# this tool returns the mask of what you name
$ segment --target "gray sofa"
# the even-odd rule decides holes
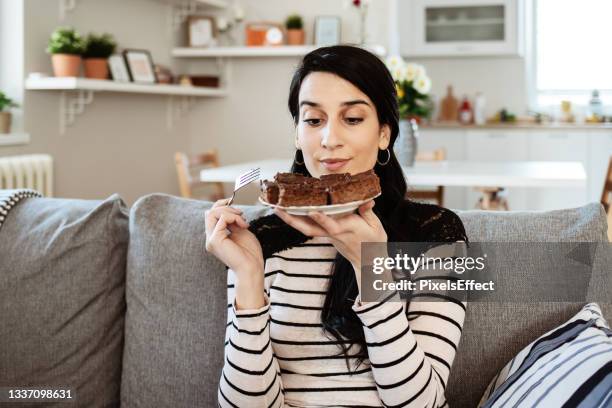
[[[52,402],[45,406],[90,407],[216,407],[217,385],[223,358],[223,338],[227,306],[225,268],[204,250],[204,212],[211,203],[155,194],[143,197],[128,209],[116,194],[102,201],[36,198],[25,199],[11,211],[0,231],[0,387],[35,387],[72,388],[74,397],[71,402]],[[560,303],[474,303],[469,305],[463,334],[447,390],[447,396],[452,407],[474,407],[490,379],[517,351],[539,335],[565,321],[579,310],[584,302]],[[606,218],[601,204],[593,203],[580,208],[545,212],[509,212],[458,211],[471,241],[563,241],[606,242]],[[243,207],[249,219],[263,215],[265,210],[260,207]],[[612,304],[599,302],[606,318],[612,319]],[[13,403],[18,407],[37,406],[41,404]]]

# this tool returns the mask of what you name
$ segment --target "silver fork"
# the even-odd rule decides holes
[[[235,185],[233,193],[230,199],[226,205],[228,206],[231,205],[235,197],[237,191],[247,185],[256,180],[260,179],[261,170],[258,166],[258,168],[254,168],[243,173],[238,176],[235,181]]]

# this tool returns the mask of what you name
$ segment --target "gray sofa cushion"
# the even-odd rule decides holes
[[[103,201],[94,201],[36,198],[25,199],[12,209],[0,233],[0,387],[68,387],[73,389],[73,402],[46,405],[74,407],[118,407],[125,306],[124,286],[127,245],[129,237],[127,211],[118,195],[113,195]]]
[[[126,295],[127,306],[125,343],[121,398],[122,406],[127,408],[174,407],[216,407],[218,382],[223,361],[223,349],[226,315],[226,273],[224,265],[205,251],[204,213],[212,203],[178,198],[166,195],[156,194],[141,198],[132,207],[130,217],[130,243],[128,259]],[[246,208],[237,206],[245,209],[248,220],[262,215],[262,209],[254,207]]]
[[[212,406],[216,404],[217,386],[222,365],[226,307],[226,275],[224,266],[204,250],[204,212],[212,203],[186,200],[164,195],[153,195],[141,198],[132,209],[130,219],[130,247],[128,256],[126,333],[122,385],[122,405],[128,408],[137,407]],[[494,304],[469,304],[464,331],[447,390],[451,407],[474,407],[492,376],[521,348],[541,334],[566,320],[577,312],[583,304],[550,303],[546,304]],[[547,212],[506,213],[475,211],[457,211],[464,222],[470,241],[602,241],[605,236],[605,218],[600,206],[593,204],[581,208]],[[268,212],[260,207],[242,207],[249,220]],[[612,311],[609,306],[601,305],[605,315]]]
[[[607,226],[606,215],[602,205],[598,203],[591,203],[581,207],[549,211],[526,211],[488,212],[477,210],[454,210],[460,217],[464,223],[469,238],[473,241],[508,242],[528,242],[532,241],[553,242],[607,242]]]
[[[487,385],[496,373],[525,346],[542,334],[565,322],[580,310],[586,302],[483,303],[473,302],[468,305],[463,333],[447,387],[447,397],[452,407],[476,407]],[[455,210],[464,223],[468,237],[473,242],[607,242],[607,226],[605,212],[600,204],[592,203],[578,208],[542,212],[485,212],[477,210],[463,211]],[[612,318],[612,303],[598,302],[606,319]],[[603,299],[598,295],[597,300]]]

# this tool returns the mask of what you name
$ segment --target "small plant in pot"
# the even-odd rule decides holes
[[[52,63],[55,77],[74,77],[79,75],[81,60],[81,56],[84,51],[84,42],[82,38],[73,28],[65,27],[58,27],[52,34],[47,47],[47,52],[52,54]]]
[[[285,23],[285,26],[287,30],[287,45],[303,45],[305,42],[305,33],[303,29],[303,21],[301,16],[297,14],[293,14],[288,16]]]
[[[10,133],[12,117],[12,115],[9,109],[18,106],[13,100],[9,98],[2,92],[0,92],[0,134],[6,134]]]
[[[85,50],[83,55],[84,61],[85,75],[87,78],[100,79],[107,79],[109,75],[108,63],[108,59],[115,51],[117,44],[112,35],[107,33],[100,35],[90,33],[85,42]]]

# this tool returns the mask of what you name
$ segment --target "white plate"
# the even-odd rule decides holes
[[[272,208],[277,208],[285,210],[288,214],[296,215],[307,216],[310,211],[318,211],[328,215],[337,215],[347,213],[351,213],[361,205],[381,195],[379,192],[376,196],[368,199],[340,204],[336,204],[315,206],[289,206],[287,207],[271,204],[263,200],[260,195],[259,200],[262,204]]]

